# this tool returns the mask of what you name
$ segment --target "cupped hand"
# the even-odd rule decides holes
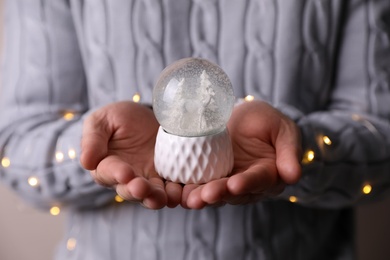
[[[286,184],[292,184],[298,181],[301,175],[300,158],[301,151],[300,132],[294,122],[266,103],[260,101],[244,102],[235,107],[228,124],[228,128],[232,141],[234,156],[234,164],[233,171],[228,177],[212,181],[206,184],[200,185],[191,184],[183,186],[182,197],[182,207],[199,209],[209,205],[220,205],[225,203],[234,204],[244,204],[257,201],[280,193]]]
[[[83,167],[91,171],[91,173],[96,182],[105,186],[115,188],[117,193],[123,198],[130,201],[136,201],[142,203],[146,208],[157,209],[166,206],[168,198],[164,185],[164,181],[159,177],[155,170],[153,161],[155,140],[157,132],[159,126],[151,109],[143,105],[131,102],[117,102],[106,106],[97,110],[87,117],[84,123],[82,140],[81,145],[82,149],[81,160]]]

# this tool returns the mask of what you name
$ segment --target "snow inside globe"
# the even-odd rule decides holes
[[[155,86],[153,93],[153,109],[156,117],[162,128],[168,133],[175,135],[189,137],[211,135],[216,134],[224,130],[232,112],[235,99],[231,82],[225,72],[217,65],[204,59],[196,58],[187,58],[178,61],[165,68],[162,72]]]

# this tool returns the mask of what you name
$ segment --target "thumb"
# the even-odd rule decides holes
[[[108,126],[105,113],[99,112],[95,112],[84,120],[81,144],[81,151],[80,162],[83,167],[88,170],[94,170],[102,159],[107,155],[108,147],[108,142],[111,137],[111,132]]]
[[[300,179],[301,175],[301,167],[300,163],[301,153],[301,139],[299,130],[295,123],[291,121],[292,122],[284,122],[280,129],[275,142],[276,156],[276,165],[280,176],[283,181],[288,184],[294,184]]]

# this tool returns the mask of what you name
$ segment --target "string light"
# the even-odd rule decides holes
[[[254,100],[254,96],[250,95],[248,95],[243,99],[248,102],[249,102]]]
[[[314,151],[308,151],[307,158],[310,162],[311,161],[313,160],[315,156]]]
[[[65,112],[63,116],[63,118],[67,121],[69,121],[73,119],[75,115],[73,112]]]
[[[123,202],[125,200],[123,198],[118,195],[115,196],[115,201],[119,203]]]
[[[58,151],[57,153],[56,151],[55,157],[57,161],[58,162],[62,162],[64,158],[64,154],[63,153]]]
[[[54,216],[58,216],[60,213],[60,208],[56,206],[53,206],[50,210],[50,214]]]
[[[290,202],[294,203],[298,201],[298,198],[295,196],[290,196],[289,199]]]
[[[9,158],[7,157],[3,157],[1,161],[1,165],[5,168],[9,167],[11,163]]]
[[[76,155],[76,151],[73,149],[69,149],[68,151],[68,155],[70,159],[75,159]]]
[[[77,242],[75,238],[71,238],[67,240],[67,242],[66,246],[67,250],[72,251],[76,248]]]
[[[140,102],[141,97],[137,92],[133,97],[133,102],[137,103]]]
[[[313,161],[315,157],[315,154],[313,150],[308,150],[304,155],[302,161],[302,163],[309,163]]]
[[[37,177],[31,176],[33,177],[29,177],[28,179],[28,183],[31,187],[35,187],[39,185],[39,181]]]
[[[364,187],[362,188],[362,192],[365,194],[367,194],[371,193],[372,189],[372,186],[368,184],[364,185]]]
[[[323,139],[323,142],[327,145],[331,145],[332,143],[331,139],[327,136],[323,136],[322,141]]]

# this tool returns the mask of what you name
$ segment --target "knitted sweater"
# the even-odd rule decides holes
[[[386,0],[303,0],[299,1],[269,0],[8,0],[5,7],[5,36],[0,111],[1,180],[26,200],[40,208],[55,206],[66,208],[69,216],[64,239],[58,248],[57,259],[77,260],[154,259],[354,259],[352,206],[380,198],[390,190],[390,2]],[[94,183],[90,174],[79,165],[80,142],[83,119],[92,111],[106,104],[121,100],[130,100],[150,104],[154,82],[163,68],[178,59],[191,56],[206,58],[219,64],[229,75],[237,98],[249,96],[269,102],[295,121],[301,129],[304,149],[303,176],[299,183],[289,186],[279,197],[248,205],[212,207],[201,210],[187,210],[180,207],[153,211],[129,202],[114,202],[114,192]]]

